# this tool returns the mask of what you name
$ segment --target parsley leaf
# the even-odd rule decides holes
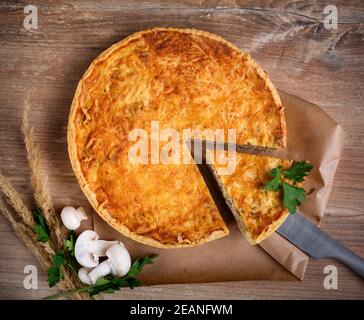
[[[132,277],[136,277],[142,270],[145,265],[148,264],[152,264],[154,259],[158,256],[156,255],[152,255],[150,256],[146,256],[142,258],[135,260],[130,269],[127,275],[128,276]]]
[[[265,191],[269,191],[270,190],[278,192],[280,185],[281,167],[280,165],[279,167],[271,169],[268,173],[269,176],[274,178],[269,181],[268,181],[264,188]]]
[[[59,281],[64,279],[64,274],[62,268],[66,263],[65,257],[63,253],[61,252],[52,256],[52,265],[48,270],[47,275],[48,273],[48,283],[50,287],[53,287]]]
[[[75,255],[75,236],[74,232],[70,232],[69,235],[69,236],[64,242],[64,248],[66,252],[68,252],[73,258]]]
[[[283,181],[282,184],[284,194],[283,203],[285,207],[289,210],[289,213],[295,213],[296,209],[296,207],[300,205],[302,201],[306,200],[305,199],[305,192],[303,188],[298,187],[291,185],[286,182]]]
[[[40,208],[36,207],[33,212],[33,217],[36,224],[33,229],[33,230],[37,235],[37,241],[41,242],[45,242],[49,241],[50,237],[50,232]]]
[[[303,182],[309,171],[311,171],[313,167],[310,163],[305,161],[299,162],[294,162],[290,168],[283,170],[281,166],[271,169],[268,174],[272,179],[268,181],[264,187],[264,191],[273,191],[278,192],[281,188],[283,191],[283,205],[288,209],[290,213],[295,213],[296,209],[305,199],[305,193],[304,189],[296,186],[284,180],[284,178],[288,179],[294,182]]]
[[[79,267],[77,261],[74,256],[75,240],[76,236],[74,232],[70,232],[68,238],[64,242],[64,248],[63,252],[59,252],[52,256],[52,266],[48,270],[47,275],[48,273],[48,283],[50,287],[52,287],[61,280],[65,279],[64,278],[64,273],[63,268],[67,268],[76,274]]]
[[[37,239],[35,239],[39,242],[45,243],[45,242],[49,241],[49,236],[46,232],[44,228],[40,225],[35,225],[33,229],[33,230],[37,235]]]
[[[127,275],[127,276],[121,278],[109,277],[102,278],[98,279],[95,285],[91,286],[93,288],[90,288],[89,292],[88,292],[90,296],[92,296],[102,292],[105,293],[112,293],[116,291],[121,289],[123,287],[128,287],[132,289],[132,288],[143,285],[141,281],[133,277],[131,277]]]
[[[288,169],[284,171],[284,177],[285,177],[296,182],[302,182],[304,181],[304,177],[307,176],[307,173],[312,170],[313,166],[309,162],[303,161],[299,162],[296,162]]]
[[[74,231],[70,231],[68,237],[65,239],[64,244],[64,254],[66,262],[65,264],[71,271],[77,275],[78,273],[79,265],[75,257],[75,244],[77,237]]]

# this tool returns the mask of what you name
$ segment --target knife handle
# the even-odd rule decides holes
[[[296,213],[296,214],[288,216],[284,224],[279,227],[278,232],[280,234],[299,248],[309,256],[314,259],[331,258],[341,262],[351,269],[363,279],[364,279],[364,260],[345,247],[339,242],[334,239],[328,234],[318,228],[301,215]]]
[[[364,260],[350,250],[344,246],[339,242],[333,239],[328,235],[326,235],[332,239],[332,241],[328,241],[325,245],[326,247],[321,257],[316,258],[331,258],[337,260],[341,262],[350,268],[356,273],[364,280]]]

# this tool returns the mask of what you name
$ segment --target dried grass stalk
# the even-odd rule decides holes
[[[7,180],[4,176],[0,174],[0,190],[3,194],[7,203],[12,207],[16,215],[11,215],[7,209],[8,214],[4,215],[9,221],[11,223],[15,230],[23,230],[27,234],[34,238],[34,241],[39,245],[43,247],[46,252],[50,255],[56,254],[55,252],[48,243],[40,243],[35,240],[35,235],[33,229],[35,225],[35,222],[33,218],[32,212],[26,207],[19,194]],[[5,210],[6,206],[2,203],[0,209]]]
[[[35,240],[34,233],[30,227],[25,225],[21,222],[17,220],[17,216],[11,213],[6,206],[3,201],[0,201],[0,210],[4,216],[9,222],[13,228],[16,234],[24,243],[27,247],[36,257],[40,262],[44,268],[49,268],[51,265],[51,254],[55,252],[48,246],[48,250],[44,250],[42,246]]]
[[[43,184],[40,171],[40,151],[38,146],[36,145],[34,137],[34,130],[29,125],[28,117],[30,108],[30,104],[26,100],[23,118],[22,128],[27,154],[27,158],[31,173],[31,180],[34,191],[34,198],[37,205],[41,210],[51,232],[51,238],[58,250],[59,249],[63,248],[63,240],[66,236],[66,231],[62,224],[60,217],[56,213],[52,203],[51,198],[46,187],[46,183]]]
[[[28,249],[36,258],[44,269],[47,270],[51,267],[52,263],[52,257],[55,253],[55,252],[48,242],[46,243],[37,242],[32,228],[24,224],[19,217],[18,213],[16,211],[10,212],[4,203],[0,198],[0,211],[9,222],[13,228],[16,234],[23,242]],[[64,276],[65,274],[64,280],[57,283],[58,288],[63,291],[72,290],[76,289],[76,286],[81,285],[81,284],[76,276],[71,274],[68,270],[64,270]],[[75,294],[71,297],[74,299],[90,299],[85,295]]]
[[[0,210],[5,217],[13,227],[16,234],[24,243],[28,249],[32,252],[45,270],[48,270],[52,265],[52,258],[55,252],[63,249],[63,242],[66,237],[67,231],[63,226],[60,218],[55,211],[49,194],[45,186],[42,182],[40,171],[40,152],[38,146],[35,144],[33,128],[30,127],[28,122],[29,104],[26,103],[23,119],[22,131],[23,131],[28,161],[31,172],[31,180],[34,191],[34,198],[37,206],[41,209],[51,234],[51,241],[44,243],[36,241],[36,235],[33,230],[35,223],[32,213],[23,202],[19,194],[7,180],[0,173],[0,190],[9,206],[14,210],[9,211],[5,203],[0,198]],[[65,291],[73,290],[82,285],[78,277],[65,267],[64,272],[64,280],[58,282],[57,286],[60,290]],[[72,299],[91,299],[88,295],[76,293],[72,295]]]
[[[25,101],[25,107],[23,115],[22,131],[24,136],[24,142],[26,147],[28,164],[31,172],[31,181],[34,191],[34,197],[36,204],[41,210],[48,226],[50,230],[51,238],[51,243],[55,246],[55,250],[49,246],[49,243],[42,243],[40,244],[43,248],[50,255],[50,260],[54,254],[54,251],[62,250],[64,245],[64,240],[67,235],[67,231],[64,227],[59,216],[56,213],[54,208],[48,191],[46,187],[46,182],[43,184],[40,171],[40,150],[35,142],[34,135],[34,129],[29,124],[29,115],[30,105],[27,97]],[[82,284],[76,275],[72,274],[69,270],[65,269],[64,272],[64,280],[57,283],[58,288],[65,291],[76,289],[76,286],[81,286]],[[71,298],[78,299],[89,299],[88,295],[74,294]]]
[[[28,227],[32,229],[35,225],[35,220],[34,222],[33,216],[30,210],[26,207],[19,194],[6,179],[1,173],[0,175],[0,190],[3,194],[5,197],[6,202],[13,208],[18,215],[22,222]]]

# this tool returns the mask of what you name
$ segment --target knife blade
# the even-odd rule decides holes
[[[341,262],[350,268],[362,278],[364,279],[364,260],[344,246],[339,242],[310,222],[299,213],[289,215],[284,223],[279,228],[277,232],[304,252],[311,257],[315,259],[327,258],[331,258]]]

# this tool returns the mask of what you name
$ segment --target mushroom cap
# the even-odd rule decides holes
[[[109,263],[112,271],[112,274],[116,276],[121,277],[126,275],[130,269],[131,265],[131,259],[129,253],[123,244],[120,243],[115,245],[111,247],[106,251],[106,255],[108,258]]]
[[[98,239],[99,239],[99,237],[97,233],[91,230],[86,230],[79,235],[76,241],[75,248],[75,256],[78,263],[84,267],[91,268],[93,268],[97,266],[99,262],[99,257],[91,253],[91,248],[92,242]]]
[[[67,206],[62,209],[61,215],[61,219],[63,223],[68,230],[75,230],[79,227],[80,223],[76,211],[76,209],[70,206]]]

